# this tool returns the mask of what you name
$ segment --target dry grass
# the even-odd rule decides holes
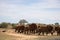
[[[5,32],[1,32],[2,30],[6,30],[4,29],[0,29],[0,40],[60,40],[60,36],[55,36],[57,35],[53,36],[49,35],[48,36],[44,36],[32,35],[24,35],[26,34],[15,33],[13,29],[5,29],[9,31]]]
[[[18,37],[14,36],[7,35],[3,33],[0,32],[0,40],[18,40]]]

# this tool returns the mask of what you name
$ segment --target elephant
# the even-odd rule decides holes
[[[41,32],[43,36],[45,32],[47,36],[48,33],[52,33],[50,34],[53,35],[53,27],[50,25],[45,26],[47,27],[40,27],[37,29],[39,36]]]
[[[37,27],[38,26],[34,23],[33,23],[29,25],[29,29],[30,33],[34,33],[35,34]]]
[[[57,32],[57,36],[60,35],[60,27],[55,27],[55,31]]]
[[[37,25],[34,23],[30,24],[27,24],[30,26],[26,27],[24,25],[20,25],[15,28],[15,32],[17,32],[17,31],[21,33],[23,32],[28,34],[28,32],[32,33],[36,33],[35,32],[37,28]]]
[[[18,32],[22,33],[24,32],[25,25],[24,27],[24,25],[20,25],[15,28],[15,32],[19,31],[17,32],[20,33]]]

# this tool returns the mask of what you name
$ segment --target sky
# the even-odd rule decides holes
[[[25,19],[26,20],[30,23],[44,23],[49,24],[57,22],[60,23],[60,0],[0,0],[0,23],[3,22],[17,23],[22,19]]]

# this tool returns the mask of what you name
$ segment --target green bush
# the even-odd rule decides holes
[[[3,22],[0,24],[0,28],[7,28],[8,27],[8,23]]]
[[[12,28],[15,29],[16,25],[17,24],[12,24]]]

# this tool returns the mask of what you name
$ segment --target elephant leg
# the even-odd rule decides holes
[[[33,30],[33,34],[35,34],[35,30]]]
[[[30,33],[33,33],[33,30],[30,30]]]
[[[20,33],[23,33],[23,30],[21,30]]]
[[[57,36],[60,36],[60,33],[57,33]]]
[[[53,35],[53,33],[50,34]]]
[[[24,31],[24,34],[26,34],[26,31]]]
[[[46,37],[48,34],[48,32],[46,32]]]
[[[44,37],[44,32],[42,32],[42,33]]]
[[[32,34],[34,32],[32,29]]]
[[[28,31],[24,31],[24,34],[28,34]]]
[[[59,36],[60,32],[58,30],[57,32],[57,36]]]
[[[38,34],[39,36],[41,32],[38,32]]]
[[[28,31],[26,31],[27,33],[28,35]]]
[[[15,33],[17,30],[18,29],[15,29]]]
[[[60,33],[57,33],[57,37],[59,34]]]
[[[18,34],[20,31],[21,30],[18,30]]]
[[[30,33],[32,33],[32,30],[30,30]]]

